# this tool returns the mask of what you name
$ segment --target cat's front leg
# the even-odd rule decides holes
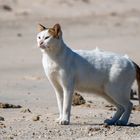
[[[56,121],[58,124],[61,120],[63,116],[63,92],[62,88],[59,83],[55,80],[52,80],[51,82],[55,91],[57,101],[59,112],[59,116],[56,120]]]
[[[70,85],[70,88],[66,88],[64,89],[63,98],[63,116],[59,123],[62,125],[69,125],[70,121],[70,118],[71,106],[73,93],[74,89],[73,91],[73,87],[74,86]]]
[[[58,123],[62,120],[63,114],[63,92],[59,92],[55,90],[57,101],[59,112],[59,116],[56,120],[57,124]]]

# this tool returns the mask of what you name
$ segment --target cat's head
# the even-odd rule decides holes
[[[39,32],[37,36],[37,43],[39,48],[44,51],[52,51],[50,50],[59,49],[56,47],[58,47],[62,39],[62,33],[61,28],[59,24],[55,24],[52,28],[47,28],[44,26],[40,24],[38,26],[38,30]]]

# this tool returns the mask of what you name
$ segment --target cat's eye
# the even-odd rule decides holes
[[[44,38],[46,39],[45,40],[49,38],[49,36],[48,36]]]
[[[41,39],[40,35],[38,38],[39,39]]]

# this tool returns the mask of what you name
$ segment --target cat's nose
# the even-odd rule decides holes
[[[40,44],[41,46],[43,43],[43,41],[41,41]]]

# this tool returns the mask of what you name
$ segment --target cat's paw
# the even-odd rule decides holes
[[[110,125],[114,125],[116,123],[110,119],[106,119],[104,122],[105,124]]]
[[[67,120],[60,120],[59,123],[61,125],[69,125],[69,121]]]
[[[115,124],[119,126],[126,126],[127,124],[127,122],[120,120],[118,120]]]

